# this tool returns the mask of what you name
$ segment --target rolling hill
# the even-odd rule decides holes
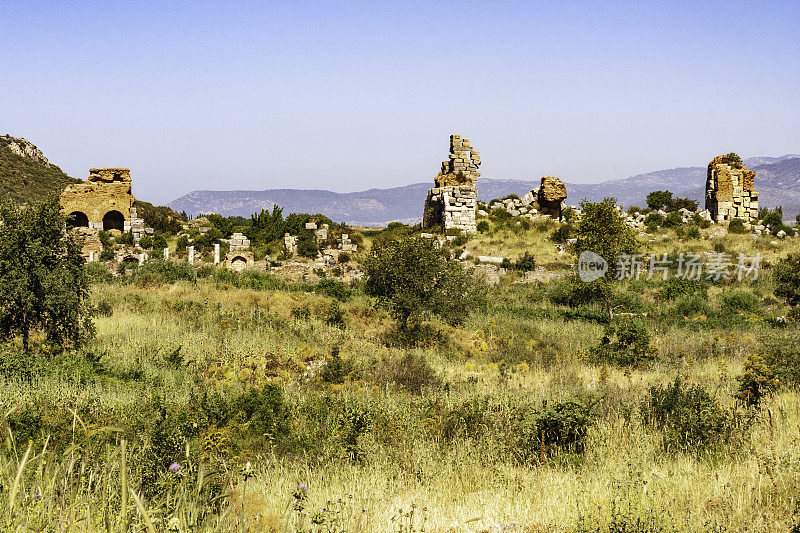
[[[27,140],[6,135],[0,135],[0,199],[10,198],[16,202],[24,203],[41,200],[50,195],[59,193],[67,184],[79,182],[80,180],[70,177],[57,166],[49,162],[39,149]]]

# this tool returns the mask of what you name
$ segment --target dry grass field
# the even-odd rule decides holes
[[[467,321],[456,328],[434,320],[429,338],[412,349],[391,343],[392,318],[357,286],[315,292],[313,287],[274,282],[248,289],[230,276],[171,282],[138,276],[94,284],[92,298],[98,309],[96,339],[80,354],[58,354],[39,344],[39,355],[25,366],[17,363],[19,352],[6,346],[0,366],[0,414],[4,440],[0,457],[0,524],[7,531],[488,531],[790,531],[800,518],[800,397],[797,392],[798,330],[796,322],[777,320],[791,311],[775,293],[770,269],[782,256],[800,251],[800,240],[730,235],[715,239],[678,239],[673,230],[661,230],[666,237],[643,242],[645,253],[724,250],[732,254],[761,252],[764,266],[757,281],[707,284],[700,292],[664,297],[665,281],[623,281],[614,288],[618,309],[645,325],[647,352],[633,364],[619,364],[596,355],[609,325],[602,305],[564,303],[569,280],[523,284],[513,272],[477,299]],[[574,256],[557,253],[548,238],[554,224],[482,233],[460,246],[474,254],[520,257],[526,250],[551,271],[568,272]],[[743,376],[784,357],[787,366],[756,407],[740,400]]]

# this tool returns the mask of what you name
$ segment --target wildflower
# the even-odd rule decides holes
[[[242,474],[244,477],[246,479],[252,476],[253,474],[251,463],[248,461],[245,465],[242,470]]]
[[[182,468],[180,464],[176,462],[174,462],[169,466],[169,470],[173,473],[176,473],[182,469],[180,468]]]
[[[304,483],[300,483],[297,487],[299,491],[306,492],[308,489],[307,485]]]

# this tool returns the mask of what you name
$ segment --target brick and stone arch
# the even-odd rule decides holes
[[[73,211],[67,215],[67,225],[72,228],[83,227],[89,227],[89,221],[88,217],[85,212],[79,211]]]
[[[241,271],[248,267],[248,259],[241,255],[237,255],[231,259],[229,263],[230,265],[230,269],[236,271]]]
[[[95,229],[104,229],[104,217],[111,211],[115,211],[121,214],[123,218],[123,231],[131,228],[133,215],[132,210],[134,203],[131,187],[130,171],[125,168],[92,168],[89,172],[89,176],[86,182],[68,185],[62,192],[59,199],[63,214],[80,212],[86,215],[89,227]]]
[[[120,211],[116,210],[111,210],[106,213],[103,217],[102,222],[102,229],[106,231],[112,230],[117,230],[121,231],[121,232],[125,230],[125,217]]]

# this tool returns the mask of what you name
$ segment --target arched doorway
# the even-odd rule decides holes
[[[124,218],[123,214],[116,210],[112,210],[105,214],[103,218],[103,230],[108,231],[114,229],[121,231],[124,231]]]
[[[68,227],[72,228],[83,227],[89,227],[89,223],[87,215],[85,213],[78,211],[74,211],[67,216],[67,223]]]
[[[245,269],[247,265],[247,259],[241,256],[235,256],[230,262],[230,266],[232,270],[237,271],[241,271]]]

